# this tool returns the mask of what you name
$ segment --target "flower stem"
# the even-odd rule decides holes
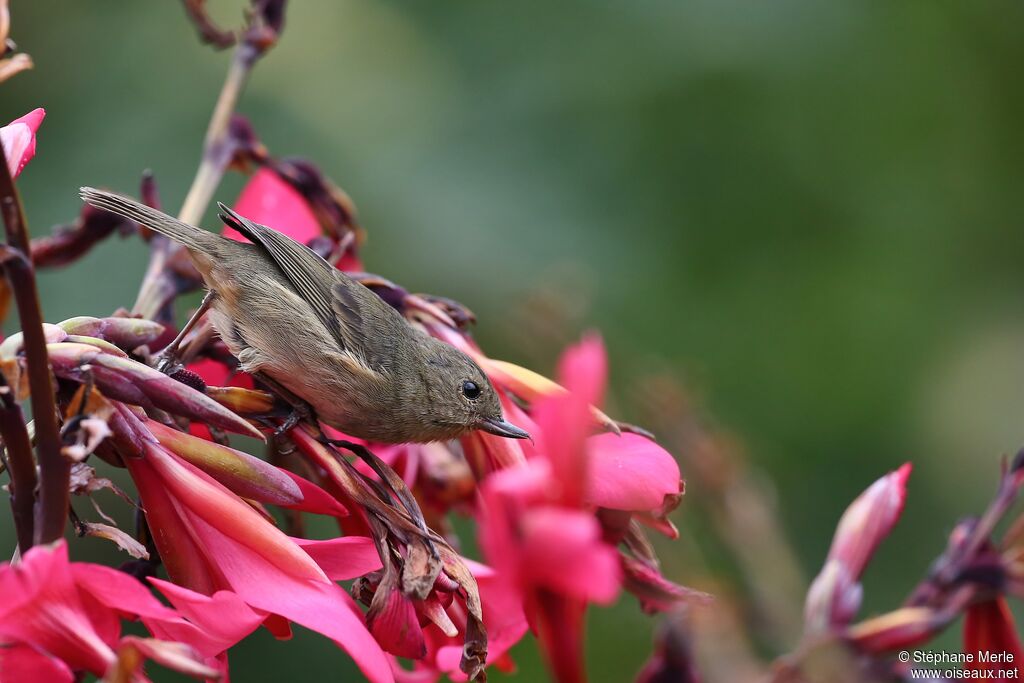
[[[10,473],[12,514],[19,548],[23,554],[32,547],[34,539],[34,496],[37,479],[31,444],[21,409],[13,396],[13,391],[0,374],[0,432],[6,451],[6,462]]]
[[[230,137],[230,122],[253,65],[261,52],[246,40],[235,49],[230,67],[213,112],[205,136],[201,161],[178,216],[184,222],[196,224],[201,220],[234,155],[234,150]],[[179,292],[175,282],[169,276],[167,265],[175,254],[184,248],[163,238],[153,238],[161,240],[152,252],[149,264],[133,310],[144,318],[155,319],[163,308],[169,304]]]
[[[5,227],[7,244],[2,257],[4,271],[13,289],[23,334],[33,417],[35,422],[40,474],[39,500],[35,512],[34,543],[49,543],[62,537],[68,515],[70,463],[62,456],[53,389],[36,283],[30,257],[30,245],[24,211],[4,154],[0,147],[0,209]],[[12,476],[17,468],[23,477],[28,465],[23,460],[16,465],[15,461],[31,457],[31,451],[24,452],[22,448],[9,448],[9,455],[12,460]],[[20,495],[25,495],[27,482],[23,482]]]

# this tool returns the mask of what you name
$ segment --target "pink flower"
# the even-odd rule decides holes
[[[304,244],[323,233],[320,224],[304,198],[290,185],[283,180],[272,170],[263,166],[249,180],[236,201],[234,209],[251,220],[275,229]],[[236,240],[243,241],[241,234],[229,227],[225,227],[222,234]]]
[[[38,108],[0,128],[0,139],[12,178],[16,178],[35,154],[36,148],[36,133],[46,113],[44,109]]]
[[[508,592],[520,595],[528,620],[538,637],[556,680],[563,682],[583,681],[582,632],[585,608],[589,603],[609,604],[623,585],[638,594],[647,609],[666,609],[679,601],[707,597],[666,581],[650,559],[619,553],[615,545],[625,534],[632,516],[659,518],[678,501],[682,488],[678,465],[672,457],[653,441],[637,434],[593,434],[607,420],[598,409],[603,399],[607,370],[605,352],[599,337],[590,336],[564,354],[559,365],[559,384],[534,377],[527,371],[500,363],[497,374],[521,392],[551,384],[532,395],[529,422],[535,441],[516,457],[506,458],[498,470],[490,473],[481,485],[480,542],[485,555]],[[616,525],[606,528],[605,517],[614,518]],[[515,415],[516,424],[523,424],[523,415]]]
[[[901,515],[906,497],[906,483],[912,468],[909,462],[881,478],[859,496],[847,509],[840,520],[825,565],[809,589],[805,609],[806,628],[808,632],[821,632],[848,624],[859,609],[862,597],[862,590],[859,579],[871,556],[884,538],[889,534]]]
[[[111,423],[116,436],[123,439],[130,430],[142,455],[124,460],[140,494],[154,540],[170,576],[175,583],[211,597],[222,591],[231,591],[247,606],[263,617],[276,634],[287,634],[284,618],[326,635],[348,652],[371,681],[392,681],[389,662],[367,629],[362,615],[348,594],[337,585],[311,556],[318,542],[304,541],[302,547],[220,482],[159,444],[127,408],[117,407],[122,420]],[[334,567],[332,574],[350,576],[351,568]]]
[[[119,670],[134,680],[146,680],[138,670],[142,658],[152,659],[186,674],[201,677],[214,677],[218,673],[204,662],[204,658],[218,654],[215,647],[206,647],[208,653],[200,653],[194,645],[209,645],[209,635],[173,610],[162,605],[137,581],[125,574],[97,565],[68,562],[67,544],[61,541],[51,547],[37,546],[29,550],[20,564],[0,566],[0,590],[6,596],[0,608],[0,667],[7,682],[43,680],[70,683],[79,671],[102,677]],[[120,621],[122,617],[147,619],[157,623],[181,623],[191,628],[178,643],[120,635]]]
[[[590,405],[600,401],[605,378],[604,353],[600,341],[591,337],[565,354],[560,365],[560,378],[567,390],[541,399],[533,414],[536,424],[536,457],[490,474],[481,487],[480,541],[484,553],[509,591],[521,595],[527,616],[537,634],[556,679],[563,683],[585,680],[582,665],[582,617],[588,602],[608,604],[617,596],[621,579],[617,550],[602,539],[602,529],[587,498],[596,487],[591,486],[587,444],[593,425]]]

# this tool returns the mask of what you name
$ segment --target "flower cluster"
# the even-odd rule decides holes
[[[30,680],[30,672],[53,671],[52,680],[74,680],[87,673],[110,681],[144,681],[146,659],[202,679],[226,678],[228,650],[260,626],[285,639],[296,623],[334,640],[373,682],[484,679],[489,665],[511,670],[510,648],[531,632],[538,639],[557,681],[583,681],[583,617],[589,604],[609,604],[623,589],[635,593],[646,611],[708,597],[664,579],[642,528],[678,535],[666,516],[681,500],[682,482],[677,462],[644,431],[615,423],[601,411],[607,363],[600,339],[592,335],[564,354],[557,383],[522,367],[488,358],[471,338],[472,313],[453,300],[410,293],[389,280],[362,271],[357,249],[365,237],[349,198],[308,161],[275,158],[259,141],[251,125],[228,108],[214,115],[198,179],[182,210],[183,219],[201,213],[222,174],[231,168],[252,174],[234,208],[306,245],[393,305],[414,327],[468,352],[489,375],[510,418],[529,427],[533,441],[514,442],[482,433],[443,443],[393,445],[363,442],[310,421],[282,433],[291,409],[286,397],[243,372],[203,317],[175,342],[181,365],[162,366],[159,353],[174,337],[173,302],[202,283],[180,247],[140,226],[87,207],[75,222],[30,245],[37,268],[71,263],[114,231],[147,239],[153,256],[133,311],[29,326],[0,343],[1,416],[21,557],[0,570],[14,600],[0,610],[0,663],[5,681]],[[254,2],[247,28],[235,37],[213,26],[198,3],[189,10],[204,38],[237,40],[236,63],[248,70],[275,42],[283,24],[283,2]],[[68,544],[51,529],[55,513],[71,519],[76,534],[109,540],[132,557],[119,570],[68,560]],[[37,109],[0,130],[8,173],[13,180],[33,156],[44,111]],[[37,420],[38,458],[33,455],[19,402],[51,401],[57,449],[44,458],[46,426]],[[120,529],[93,497],[109,489],[140,512],[135,530]],[[464,558],[450,522],[455,513],[474,517],[481,558]],[[304,539],[305,514],[333,518],[341,535],[325,540]],[[229,433],[267,442],[267,460],[233,447]],[[135,491],[124,492],[96,468],[123,468]],[[85,519],[66,501],[89,498],[100,520]],[[121,636],[120,623],[140,620],[152,637]],[[157,204],[156,181],[147,174],[140,190],[144,202]],[[39,357],[55,380],[50,397],[40,390]],[[232,71],[224,92],[238,96]],[[228,227],[225,237],[244,239]]]
[[[665,577],[647,533],[678,539],[671,517],[685,490],[678,461],[644,429],[616,421],[603,411],[608,362],[601,337],[591,333],[563,352],[555,379],[489,356],[472,337],[475,315],[454,299],[410,292],[386,277],[365,272],[358,251],[366,236],[349,197],[309,161],[275,156],[260,141],[252,124],[234,111],[249,70],[276,44],[284,25],[285,0],[252,0],[245,27],[235,32],[218,27],[198,0],[184,3],[202,39],[218,47],[235,46],[233,61],[205,139],[203,159],[178,217],[193,224],[202,217],[225,173],[234,170],[250,176],[234,206],[238,213],[299,241],[380,297],[415,329],[467,353],[492,381],[507,419],[533,435],[517,441],[477,431],[448,442],[406,445],[366,442],[296,415],[290,397],[263,378],[246,374],[202,314],[179,334],[173,304],[203,283],[184,248],[140,225],[90,206],[51,235],[29,241],[15,180],[33,157],[44,110],[37,109],[1,128],[0,201],[8,241],[0,251],[6,279],[0,292],[0,317],[14,299],[23,329],[0,342],[0,449],[18,544],[14,559],[0,569],[0,680],[146,682],[149,662],[203,680],[227,680],[230,649],[260,627],[285,640],[295,623],[333,640],[373,683],[486,680],[488,668],[514,670],[510,649],[529,635],[536,639],[553,681],[583,683],[586,611],[631,593],[644,613],[665,612],[655,649],[638,681],[699,681],[699,614],[727,615],[730,604]],[[1024,455],[1003,472],[998,495],[982,517],[961,522],[929,575],[898,609],[858,622],[864,569],[902,514],[911,467],[907,464],[872,484],[843,514],[823,568],[806,593],[798,647],[775,663],[770,675],[775,682],[882,681],[908,675],[891,653],[923,643],[964,614],[964,649],[1009,652],[1016,659],[977,663],[978,672],[1003,673],[1024,655],[1005,596],[1024,596],[1024,518],[997,540],[994,529],[1024,485]],[[733,540],[762,599],[775,591],[773,561],[785,563],[786,550],[764,499],[699,429],[673,416],[670,427],[683,435],[674,447],[707,493],[724,536]],[[35,290],[34,270],[71,263],[115,232],[147,241],[150,263],[132,309],[44,324]],[[131,557],[117,569],[68,559],[77,546],[63,537],[69,520],[76,535],[105,539]],[[26,56],[9,56],[7,2],[0,0],[0,81],[32,65]],[[137,515],[135,529],[120,528],[93,496],[110,491]],[[305,537],[307,515],[329,518],[339,535],[319,541]],[[156,180],[146,173],[139,193],[144,204],[159,206]],[[241,450],[234,434],[265,444],[265,458]],[[776,602],[763,599],[765,622],[787,623]],[[472,519],[473,544],[456,534],[455,516]],[[131,492],[120,489],[103,471],[118,469],[131,481]],[[139,622],[149,636],[123,635],[123,622]],[[75,507],[87,498],[99,519],[84,519]],[[24,402],[30,401],[34,420],[25,421]],[[245,238],[227,226],[224,237]]]

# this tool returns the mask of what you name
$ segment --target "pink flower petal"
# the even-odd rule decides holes
[[[88,593],[101,604],[125,615],[160,618],[179,618],[176,612],[160,603],[145,586],[132,576],[106,566],[77,562],[71,564],[71,571],[78,588]]]
[[[229,591],[218,591],[210,597],[156,578],[149,578],[150,582],[166,596],[182,616],[188,619],[143,619],[147,627],[154,635],[163,639],[188,643],[206,657],[214,657],[227,650],[257,628],[262,622],[265,615],[255,612],[237,595]]]
[[[251,607],[278,615],[322,634],[333,640],[350,655],[366,676],[374,683],[391,683],[393,679],[388,660],[365,626],[362,615],[348,594],[339,586],[329,581],[316,581],[286,573],[244,545],[235,542],[204,520],[194,516],[192,522],[196,532],[209,552],[217,554],[218,562],[233,590]]]
[[[45,681],[49,683],[72,683],[75,679],[74,673],[63,661],[40,652],[25,644],[4,644],[0,649],[0,670],[5,681],[17,682],[22,681]]]
[[[588,601],[606,604],[614,600],[618,593],[620,582],[620,569],[615,549],[602,542],[600,524],[591,513],[551,507],[530,510],[522,519],[521,527],[523,550],[521,561],[530,582],[558,593]]]
[[[211,477],[156,445],[146,444],[146,457],[134,459],[129,468],[142,496],[148,515],[152,515],[153,483],[159,485],[168,498],[157,505],[164,522],[172,521],[175,541],[205,560],[207,573],[204,578],[200,567],[188,568],[205,587],[229,588],[255,610],[277,615],[326,635],[347,651],[373,683],[393,681],[387,658],[367,630],[361,614],[347,593],[329,579],[309,555],[292,540]],[[163,558],[182,551],[159,533],[154,538]]]
[[[679,467],[675,459],[655,442],[634,433],[625,433],[620,436],[612,434],[600,434],[587,440],[587,488],[585,501],[594,506],[627,511],[646,511],[660,509],[667,497],[681,492]]]
[[[545,397],[537,402],[534,419],[540,431],[536,437],[538,450],[550,460],[554,469],[554,478],[562,488],[561,503],[571,507],[578,507],[583,501],[586,478],[586,458],[585,443],[593,428],[591,405],[601,404],[606,373],[606,364],[603,346],[598,337],[587,337],[578,345],[567,350],[560,361],[559,379],[566,392]]]
[[[299,578],[316,580],[327,578],[311,559],[282,532],[266,520],[256,511],[207,474],[160,447],[151,445],[147,450],[145,460],[157,470],[170,494],[184,505],[196,517],[201,518],[238,543],[250,548],[271,563]]]
[[[284,474],[288,475],[298,486],[303,498],[301,502],[293,505],[285,506],[290,509],[338,517],[348,516],[349,512],[342,503],[322,488],[300,476],[287,470],[281,470]]]
[[[0,603],[0,642],[26,643],[57,657],[73,669],[86,670],[98,676],[103,676],[115,659],[114,651],[99,635],[88,618],[74,584],[70,570],[66,544],[62,541],[54,546],[36,546],[25,554],[20,565],[0,565],[0,594],[5,597]]]
[[[192,677],[209,679],[219,675],[218,669],[206,666],[202,660],[202,656],[189,646],[179,642],[169,642],[152,638],[142,638],[134,636],[126,636],[121,641],[119,650],[129,656],[121,656],[119,664],[131,662],[136,654],[146,659],[157,663],[165,667]],[[143,662],[139,661],[136,665],[132,678],[136,679],[140,677]]]
[[[912,469],[911,463],[907,463],[878,480],[850,505],[839,522],[829,556],[843,563],[855,577],[859,577],[876,548],[892,530],[902,513],[906,497],[906,484]]]
[[[607,375],[607,360],[603,342],[597,334],[587,334],[578,345],[568,348],[560,360],[558,369],[559,383],[571,393],[577,394],[590,405],[602,405]]]
[[[331,580],[338,581],[353,579],[383,568],[380,557],[372,539],[362,536],[347,536],[326,540],[317,540],[297,538],[292,538],[324,571]]]
[[[388,652],[394,655],[414,659],[422,659],[426,654],[426,646],[415,608],[411,600],[403,595],[400,590],[391,589],[384,599],[384,603],[378,611],[371,610],[367,615],[367,624],[376,641]]]
[[[201,593],[210,594],[226,586],[220,574],[206,557],[193,536],[191,528],[163,484],[160,476],[146,458],[128,458],[125,462],[141,499],[147,522],[168,574],[174,582]]]
[[[36,148],[36,133],[45,115],[45,109],[38,108],[0,128],[0,139],[12,178],[16,178],[35,154]]]
[[[322,234],[319,222],[302,195],[270,169],[263,167],[258,170],[247,183],[235,204],[234,209],[243,216],[253,221],[273,228],[301,243],[306,244],[313,238]],[[226,226],[222,235],[240,241],[244,239],[238,232]]]

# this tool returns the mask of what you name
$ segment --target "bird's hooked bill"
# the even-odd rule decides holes
[[[523,439],[531,439],[530,434],[524,430],[504,420],[495,418],[484,418],[479,424],[479,429],[495,435],[508,438]]]

